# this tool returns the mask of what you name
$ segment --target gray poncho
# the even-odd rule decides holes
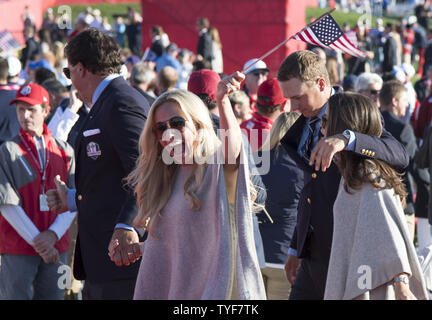
[[[376,190],[371,184],[365,183],[360,190],[352,194],[348,194],[343,187],[344,180],[342,179],[334,206],[334,229],[330,259],[324,299],[348,300],[352,299],[391,300],[396,298],[392,281],[395,276],[404,272],[410,275],[410,289],[418,299],[426,299],[427,293],[423,276],[413,243],[411,242],[400,200],[393,189]]]
[[[145,242],[141,263],[136,285],[134,299],[179,299],[183,300],[216,299],[221,300],[231,298],[233,291],[237,293],[237,299],[265,299],[265,291],[255,248],[249,190],[249,171],[246,163],[239,166],[236,189],[235,216],[230,215],[222,164],[208,164],[204,179],[196,194],[201,202],[201,210],[195,211],[190,209],[190,202],[184,197],[184,184],[190,174],[190,167],[179,167],[172,193],[155,226],[154,231],[157,239],[150,236]],[[247,161],[242,150],[242,162]]]

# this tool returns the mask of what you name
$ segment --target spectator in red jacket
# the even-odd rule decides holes
[[[257,93],[257,111],[253,113],[252,118],[242,123],[240,127],[247,133],[248,139],[253,152],[254,151],[258,150],[262,145],[269,133],[274,121],[282,112],[289,111],[290,107],[289,100],[284,98],[277,79],[273,78],[265,81],[259,86]]]
[[[77,212],[68,211],[58,214],[49,211],[45,191],[55,188],[55,177],[73,184],[74,164],[73,148],[65,142],[53,137],[44,122],[50,111],[48,91],[35,83],[21,87],[11,104],[16,103],[17,114],[20,125],[20,131],[15,137],[0,146],[0,251],[1,258],[0,275],[0,300],[7,299],[20,300],[41,299],[58,300],[63,299],[64,291],[58,284],[62,275],[59,271],[60,263],[66,263],[66,253],[69,249],[70,241],[68,230]]]

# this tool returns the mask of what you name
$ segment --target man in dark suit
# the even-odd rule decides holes
[[[20,127],[17,116],[16,112],[15,105],[11,106],[8,104],[15,99],[17,91],[12,86],[8,85],[8,76],[9,68],[8,63],[6,59],[0,57],[0,144],[8,140],[17,135]]]
[[[209,20],[206,18],[198,18],[196,24],[196,28],[199,33],[199,37],[197,47],[197,53],[198,57],[210,62],[213,60],[213,50],[212,48],[213,44],[212,39],[209,33],[208,34],[208,29],[210,25]]]
[[[418,148],[414,131],[410,123],[406,123],[400,119],[405,116],[408,104],[408,96],[407,89],[398,81],[395,80],[384,83],[379,95],[380,103],[380,108],[384,121],[384,128],[391,133],[405,148],[409,157],[409,165],[403,177],[404,182],[408,193],[406,200],[406,206],[404,210],[407,220],[407,222],[412,240],[414,240],[415,226],[415,222],[414,195],[415,191],[414,186],[414,176],[416,175],[414,165],[414,157],[418,149]]]
[[[398,65],[398,51],[397,44],[395,40],[392,35],[393,30],[393,26],[391,24],[387,24],[384,32],[386,40],[385,41],[383,49],[383,54],[384,56],[382,66],[382,71],[383,73],[388,72],[392,72],[394,66]]]
[[[35,29],[31,27],[32,28],[27,28],[24,30],[25,34],[26,44],[22,51],[21,58],[21,63],[23,68],[26,68],[27,64],[27,62],[40,53],[40,46],[36,39],[35,38]]]
[[[165,52],[166,51],[166,47],[164,45],[161,36],[162,38],[163,31],[161,26],[155,25],[150,30],[150,36],[152,39],[152,44],[150,50],[155,53],[157,57],[161,57]]]
[[[134,167],[138,152],[138,140],[145,123],[145,108],[149,108],[146,99],[128,84],[118,73],[121,66],[121,61],[119,48],[115,41],[101,31],[92,28],[75,36],[68,44],[65,51],[68,62],[67,72],[80,97],[91,109],[76,139],[75,147],[76,165],[76,204],[78,212],[78,232],[74,262],[74,277],[80,280],[85,280],[83,299],[132,299],[139,263],[134,263],[140,255],[127,250],[129,244],[140,242],[136,231],[131,227],[137,212],[136,200],[131,189],[124,185],[124,179]],[[108,256],[108,248],[111,241],[119,243],[113,258],[114,264]]]
[[[381,138],[368,136],[350,131],[320,140],[320,125],[330,96],[335,93],[335,89],[330,86],[329,78],[325,66],[317,55],[310,51],[297,51],[286,58],[282,63],[278,72],[278,78],[281,89],[285,97],[290,99],[292,111],[296,111],[302,114],[282,138],[281,143],[290,156],[305,173],[304,186],[299,199],[297,222],[291,243],[287,262],[285,268],[288,280],[293,284],[290,299],[323,299],[333,233],[333,205],[336,198],[341,177],[337,167],[331,160],[337,151],[348,150],[368,157],[380,159],[387,162],[397,168],[407,167],[408,159],[404,147],[391,136],[388,132],[384,131]]]

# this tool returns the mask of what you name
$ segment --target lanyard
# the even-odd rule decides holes
[[[44,194],[45,188],[46,178],[47,166],[48,168],[50,154],[47,147],[45,147],[43,136],[42,137],[42,148],[44,149],[45,153],[45,164],[43,164],[38,151],[37,150],[36,143],[35,145],[36,151],[38,155],[39,161],[36,158],[27,142],[24,138],[20,132],[21,141],[22,140],[26,148],[31,156],[41,175],[42,179],[42,194]]]

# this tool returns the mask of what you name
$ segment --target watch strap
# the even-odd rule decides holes
[[[402,282],[406,284],[410,283],[409,282],[409,281],[408,277],[404,276],[399,277],[395,278],[393,280],[394,283],[398,282]]]

